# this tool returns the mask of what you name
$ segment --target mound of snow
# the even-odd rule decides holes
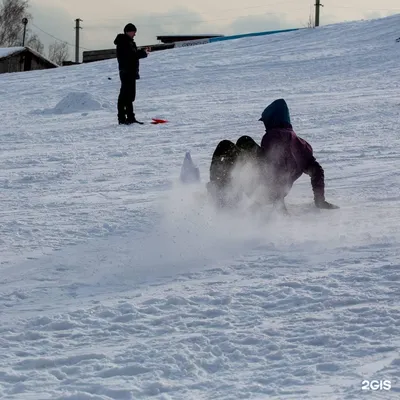
[[[37,111],[35,113],[50,114],[66,114],[86,112],[99,110],[103,108],[102,103],[95,99],[90,93],[84,92],[71,92],[61,100],[57,104],[54,108]]]

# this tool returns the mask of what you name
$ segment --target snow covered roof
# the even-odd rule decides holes
[[[55,67],[59,67],[60,66],[48,59],[44,56],[38,52],[29,47],[25,46],[25,47],[20,46],[18,47],[14,47],[0,48],[0,59],[12,56],[13,55],[20,53],[24,51],[28,51],[33,54],[37,57],[43,60],[49,64]]]
[[[5,48],[0,48],[0,58],[4,58],[17,53],[21,52],[25,50],[25,47],[9,47]]]

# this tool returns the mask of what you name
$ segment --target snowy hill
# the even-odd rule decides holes
[[[0,189],[2,209],[0,216],[0,398],[24,400],[233,399],[398,399],[400,395],[400,216],[399,128],[400,88],[400,14],[385,19],[348,23],[263,37],[255,37],[153,53],[142,63],[136,106],[137,119],[166,118],[169,124],[121,127],[116,124],[116,100],[119,88],[116,60],[49,70],[0,75]],[[308,177],[301,177],[286,200],[293,216],[266,221],[220,217],[193,199],[208,179],[208,169],[213,149],[222,138],[234,140],[246,133],[259,142],[264,130],[257,120],[265,106],[280,96],[288,101],[295,131],[312,144],[317,159],[325,169],[327,199],[341,206],[339,210],[313,213],[311,188]],[[177,181],[186,150],[200,169],[202,184],[181,188]],[[362,380],[390,380],[392,390],[375,390],[370,397],[362,387]]]

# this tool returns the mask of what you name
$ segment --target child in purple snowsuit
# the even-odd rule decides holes
[[[235,144],[228,140],[222,140],[214,151],[210,168],[210,181],[207,186],[209,191],[220,206],[234,206],[237,201],[237,195],[233,199],[230,195],[235,184],[232,175],[234,167],[249,160],[256,168],[254,173],[258,175],[259,186],[265,189],[262,201],[266,203],[272,203],[287,212],[284,200],[289,193],[295,181],[304,173],[311,177],[311,183],[316,207],[324,209],[334,209],[339,207],[327,202],[325,198],[324,170],[314,157],[312,148],[309,143],[296,135],[291,124],[289,111],[285,100],[277,99],[264,110],[260,119],[264,124],[266,131],[262,139],[260,147],[250,136],[242,136]]]
[[[304,173],[311,177],[311,184],[314,196],[314,202],[316,207],[324,209],[334,209],[339,207],[329,203],[325,199],[325,195],[324,170],[314,157],[312,147],[308,142],[296,135],[291,124],[290,116],[288,107],[284,99],[278,99],[273,102],[264,110],[260,119],[264,124],[266,132],[261,141],[261,156],[265,163],[263,169],[262,175],[268,188],[269,198],[272,202],[280,202],[284,204],[284,198],[287,196],[295,181]]]

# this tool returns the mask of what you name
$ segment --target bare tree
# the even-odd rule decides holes
[[[22,41],[21,39],[23,28],[22,20],[25,16],[28,20],[31,16],[28,12],[29,3],[28,0],[3,0],[0,4],[0,46],[7,46],[5,47],[20,45]]]
[[[304,28],[315,28],[315,16],[313,12],[313,8],[311,6],[310,9],[308,20],[307,22],[302,24]]]
[[[69,58],[69,53],[68,44],[65,42],[59,42],[55,41],[53,44],[49,45],[49,59],[55,63],[61,66],[63,62]]]
[[[315,19],[312,13],[310,11],[309,18],[307,24],[307,28],[315,28]]]
[[[41,54],[44,54],[44,46],[40,39],[36,33],[30,35],[26,41],[25,44],[29,47]]]

